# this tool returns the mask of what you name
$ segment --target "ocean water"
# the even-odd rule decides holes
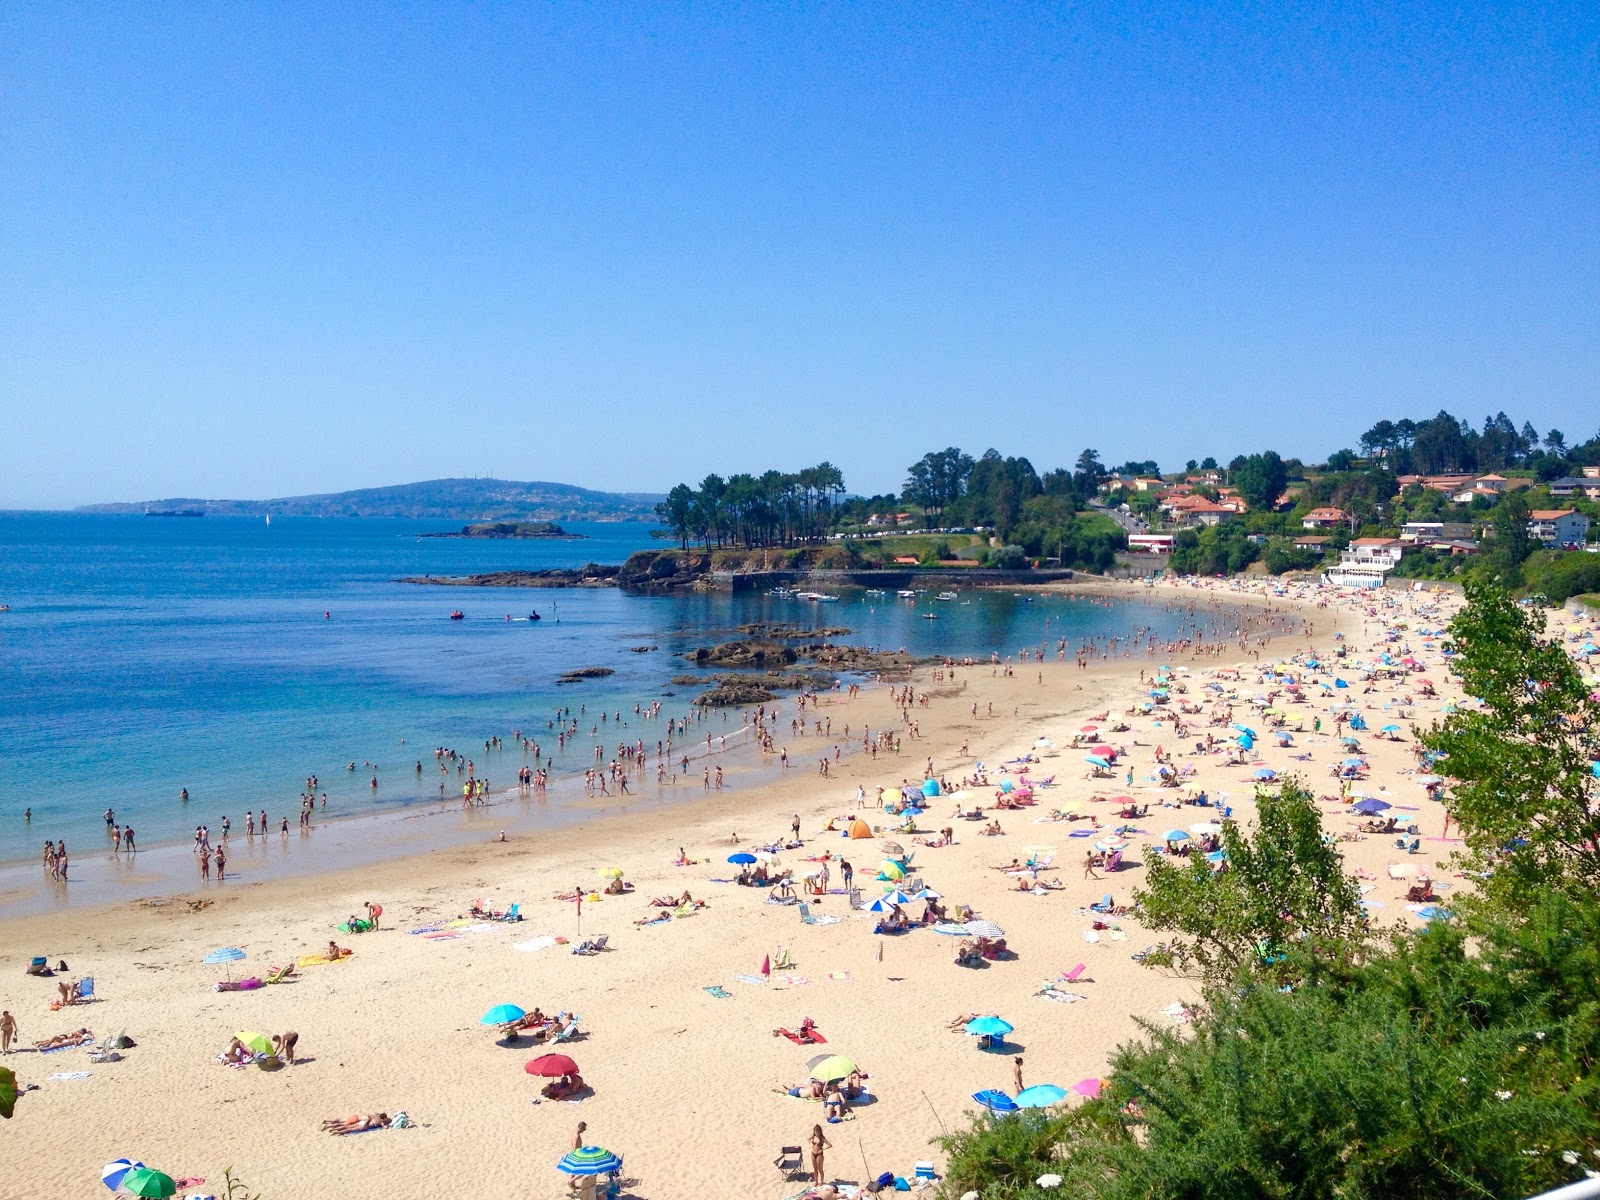
[[[559,706],[585,707],[584,734],[600,710],[621,711],[627,728],[605,725],[601,742],[664,737],[665,716],[685,714],[696,690],[668,682],[688,669],[682,655],[755,619],[849,627],[849,641],[925,654],[1014,654],[1022,647],[1122,635],[1141,625],[1174,635],[1184,617],[1157,604],[962,591],[958,602],[906,601],[846,590],[837,604],[819,605],[762,594],[637,596],[610,589],[462,589],[397,583],[396,577],[619,562],[633,550],[658,545],[641,524],[572,525],[585,541],[485,541],[417,536],[460,527],[452,522],[338,519],[191,519],[0,513],[0,668],[0,864],[35,858],[44,839],[65,837],[73,847],[102,848],[106,807],[138,830],[140,848],[185,843],[203,821],[216,837],[224,813],[240,833],[246,809],[294,818],[307,776],[317,775],[332,817],[437,805],[440,777],[431,751],[448,745],[473,758],[498,791],[526,760],[510,741],[515,728],[538,738],[560,783],[592,764],[594,741],[580,737],[559,754],[547,726]],[[614,668],[609,678],[558,687],[560,672],[589,665]],[[660,699],[666,708],[659,722],[639,722],[632,707]],[[496,734],[508,749],[484,756],[483,741]]]

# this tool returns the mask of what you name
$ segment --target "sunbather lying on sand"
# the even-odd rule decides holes
[[[552,1081],[541,1089],[541,1094],[548,1099],[559,1101],[574,1096],[583,1090],[586,1086],[580,1074],[574,1073]]]
[[[798,1098],[819,1100],[823,1099],[826,1089],[824,1084],[817,1080],[809,1080],[802,1084],[793,1086],[781,1085],[774,1088],[775,1092]]]
[[[388,1128],[391,1122],[388,1114],[380,1112],[366,1115],[353,1115],[340,1119],[330,1119],[322,1122],[322,1131],[336,1135],[350,1134],[378,1128]]]
[[[84,1028],[75,1031],[58,1035],[48,1040],[36,1043],[36,1048],[41,1051],[46,1051],[65,1047],[82,1045],[93,1039],[92,1031]]]

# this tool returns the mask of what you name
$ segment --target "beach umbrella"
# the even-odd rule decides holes
[[[819,875],[827,868],[821,864],[817,864],[799,869],[796,873],[803,878],[810,878]]]
[[[206,964],[217,965],[225,965],[225,972],[231,980],[231,969],[226,969],[228,964],[245,959],[247,954],[241,949],[236,947],[224,947],[208,953],[201,961]]]
[[[1258,780],[1269,781],[1276,778],[1277,772],[1270,768],[1263,767],[1256,770],[1253,777]]]
[[[1169,831],[1163,835],[1163,840],[1168,842],[1189,840],[1190,834],[1183,830],[1174,829]]]
[[[624,874],[623,869],[613,866],[600,868],[597,873],[600,877],[608,879],[616,879],[621,878]]]
[[[758,850],[753,852],[755,859],[762,862],[770,862],[775,861],[778,856],[777,852],[765,850]]]
[[[738,852],[729,856],[727,860],[729,863],[739,865],[747,865],[754,864],[757,860],[753,854],[746,852]]]
[[[879,915],[891,913],[896,904],[885,896],[876,899],[866,906],[866,911]]]
[[[933,925],[934,932],[950,936],[965,936],[969,933],[966,924],[956,922],[943,922]]]
[[[1241,734],[1237,739],[1237,743],[1242,750],[1252,750],[1255,744],[1255,739],[1248,735]]]
[[[950,794],[950,798],[958,802],[963,802],[971,798],[971,791],[963,789]]]
[[[552,1053],[536,1057],[525,1064],[526,1073],[538,1076],[554,1078],[578,1073],[578,1065],[569,1057],[562,1054]]]
[[[176,1182],[167,1174],[142,1166],[129,1171],[123,1178],[121,1188],[132,1195],[149,1198],[164,1198],[176,1195]]]
[[[964,1028],[967,1035],[985,1037],[1004,1037],[1013,1031],[1014,1025],[995,1015],[984,1015],[969,1021]]]
[[[499,1004],[489,1009],[480,1019],[480,1024],[492,1026],[507,1025],[521,1020],[527,1015],[523,1009],[513,1004]]]
[[[1353,811],[1366,815],[1374,815],[1382,812],[1392,807],[1389,803],[1374,798],[1362,799],[1352,806]]]
[[[1249,737],[1254,738],[1258,736],[1254,730],[1239,723],[1233,723],[1230,728]]]
[[[606,1174],[621,1170],[623,1160],[610,1151],[598,1146],[585,1146],[580,1149],[569,1152],[557,1163],[557,1170],[567,1174],[577,1176],[590,1176]]]
[[[108,1164],[102,1169],[102,1181],[110,1190],[115,1191],[121,1184],[124,1178],[133,1170],[144,1169],[144,1163],[123,1158]]]
[[[1098,1078],[1087,1078],[1072,1085],[1071,1091],[1091,1099],[1096,1098],[1101,1094],[1105,1080]]]
[[[1440,919],[1447,920],[1451,918],[1452,914],[1448,909],[1435,905],[1429,904],[1417,909],[1417,915],[1426,920]]]
[[[1014,1103],[1020,1108],[1044,1108],[1060,1102],[1066,1098],[1067,1094],[1066,1090],[1052,1084],[1041,1084],[1031,1086],[1018,1093]]]
[[[973,1094],[973,1100],[989,1111],[997,1113],[1008,1113],[1018,1111],[1019,1107],[1018,1103],[1002,1091],[987,1089]]]
[[[825,1054],[809,1060],[807,1064],[811,1078],[825,1083],[845,1078],[857,1069],[856,1063],[844,1056],[836,1054]]]
[[[1189,826],[1189,832],[1196,834],[1217,834],[1221,832],[1221,825],[1215,822],[1200,822]]]
[[[851,825],[848,832],[848,837],[853,840],[871,839],[874,835],[872,830],[866,822],[858,818]]]
[[[1352,746],[1359,746],[1359,739],[1353,736],[1343,736],[1340,740],[1343,745]]]
[[[913,898],[917,900],[922,901],[936,900],[942,898],[941,894],[930,888],[924,888]]]
[[[903,855],[904,851],[902,845],[896,841],[886,840],[881,843],[881,849],[887,853],[897,856]]]
[[[1097,731],[1101,727],[1097,724],[1093,723],[1080,727],[1080,733],[1092,734]]]
[[[923,814],[926,810],[922,807],[915,805],[907,805],[901,809],[900,815],[909,819],[913,819]]]
[[[1013,782],[1010,779],[1002,780],[999,786],[999,790],[1004,794],[1008,794],[1013,790],[1014,786]]]
[[[1341,761],[1344,767],[1361,768],[1367,765],[1365,759],[1358,757],[1347,757]]]
[[[912,897],[907,896],[897,888],[887,893],[883,899],[893,904],[903,905],[912,901]]]
[[[1427,786],[1435,785],[1443,782],[1442,777],[1435,775],[1423,775],[1415,777],[1415,782]]]
[[[1109,769],[1111,765],[1107,759],[1097,755],[1089,755],[1084,757],[1084,761],[1095,767],[1103,769]]]
[[[894,860],[884,860],[878,874],[878,878],[894,881],[902,880],[905,876],[905,871],[901,864]]]
[[[971,936],[995,939],[1004,937],[1005,931],[995,923],[984,920],[974,920],[966,923],[965,932]]]
[[[1394,724],[1389,724],[1382,727],[1381,732],[1388,733],[1397,733],[1401,732],[1401,726]]]
[[[272,1053],[273,1049],[271,1041],[266,1035],[252,1031],[238,1031],[233,1035],[241,1044],[254,1053],[264,1055]]]
[[[1113,839],[1097,839],[1094,843],[1094,848],[1104,853],[1114,853],[1126,849],[1129,843],[1125,839],[1115,838]]]
[[[1108,744],[1104,744],[1093,747],[1091,753],[1097,756],[1108,759],[1114,759],[1117,753],[1116,749]]]

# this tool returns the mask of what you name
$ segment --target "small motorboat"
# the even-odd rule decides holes
[[[906,589],[904,590],[898,590],[896,594],[899,598],[915,600],[917,593],[915,590]]]
[[[953,592],[941,592],[936,597],[938,601],[948,602],[957,600],[957,593]]]
[[[537,611],[531,611],[527,619],[529,622],[536,622],[542,619],[540,615]]]
[[[464,620],[464,614],[460,609],[451,611],[449,618],[450,620],[455,621]]]
[[[929,612],[920,614],[922,619],[931,620],[936,620],[940,619],[937,613]]]

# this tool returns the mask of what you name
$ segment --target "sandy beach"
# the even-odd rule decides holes
[[[803,1144],[822,1106],[774,1091],[806,1077],[806,1059],[835,1051],[857,1061],[873,1100],[827,1127],[827,1176],[857,1182],[940,1162],[930,1139],[958,1125],[980,1088],[1012,1089],[1012,1055],[1023,1056],[1025,1082],[1068,1085],[1103,1071],[1138,1019],[1165,1022],[1168,1007],[1191,997],[1185,982],[1144,967],[1131,956],[1158,939],[1136,917],[1098,918],[1081,910],[1109,891],[1119,905],[1145,878],[1143,866],[1168,831],[1207,821],[1215,810],[1181,803],[1185,790],[1158,786],[1154,750],[1246,824],[1262,767],[1298,775],[1318,794],[1338,797],[1330,766],[1355,753],[1369,768],[1349,786],[1420,830],[1419,852],[1397,849],[1394,836],[1362,835],[1341,845],[1378,922],[1417,919],[1392,871],[1430,870],[1448,901],[1443,809],[1417,783],[1412,725],[1429,725],[1453,694],[1435,639],[1419,631],[1442,627],[1457,601],[1446,592],[1325,593],[1182,583],[1156,588],[1173,603],[1269,605],[1315,626],[1263,646],[1217,654],[1138,655],[1081,668],[1052,654],[1044,661],[917,669],[912,737],[887,685],[821,696],[817,715],[832,720],[834,739],[784,737],[792,769],[693,802],[631,815],[611,815],[544,838],[483,841],[344,871],[5,922],[0,928],[0,1003],[20,1025],[21,1051],[5,1059],[23,1084],[35,1084],[3,1130],[17,1198],[93,1194],[102,1166],[120,1156],[207,1181],[179,1194],[220,1192],[227,1166],[266,1198],[564,1195],[567,1182],[553,1168],[585,1121],[586,1140],[625,1156],[625,1194],[657,1198],[795,1194],[772,1162],[781,1146]],[[968,970],[951,962],[957,940],[929,930],[874,936],[845,894],[806,898],[813,924],[795,907],[731,883],[730,853],[786,837],[798,813],[805,845],[778,856],[781,869],[843,854],[868,901],[885,853],[823,827],[857,812],[874,827],[896,821],[875,806],[877,787],[921,782],[927,758],[952,782],[986,764],[990,784],[971,791],[1003,836],[982,836],[947,797],[933,799],[918,828],[955,827],[955,845],[928,847],[886,833],[914,853],[911,874],[1004,929],[1015,958]],[[526,1036],[508,1045],[478,1019],[490,1006],[577,1013],[583,1037],[563,1045],[592,1089],[579,1103],[543,1101],[523,1063],[546,1051]],[[321,953],[331,938],[355,950],[342,962],[302,966],[284,983],[242,992],[213,990],[226,970],[200,960],[217,947],[241,947],[232,979]],[[238,1030],[299,1033],[292,1068],[228,1067],[215,1058]],[[1051,810],[1136,827],[1120,871],[1085,878],[1090,820],[1048,820]],[[838,739],[838,726],[901,731],[901,753],[853,753],[823,777],[814,763]],[[91,1063],[84,1047],[40,1055],[34,1041],[89,1027],[99,1040],[124,1031],[137,1043],[116,1062]],[[414,1128],[332,1137],[318,1131],[323,1118],[404,1111]],[[995,1012],[1016,1026],[1007,1054],[947,1027],[954,1017]],[[1091,723],[1122,752],[1110,778],[1092,779],[1073,737]],[[646,926],[650,898],[689,891],[707,908]],[[1229,706],[1261,735],[1245,762],[1228,763]],[[604,886],[601,869],[620,868],[633,893],[582,904],[555,898]],[[92,974],[96,1000],[52,1013],[57,983]],[[990,808],[1001,780],[1019,785],[1026,764],[1035,803],[1011,811]],[[1333,668],[1295,668],[1303,684],[1261,683],[1260,667],[1308,656]],[[370,900],[383,906],[382,929],[352,936],[335,927]],[[1021,891],[1010,860],[1054,856],[1037,877],[1054,890]],[[1365,680],[1352,664],[1385,653],[1417,665]],[[1332,709],[1348,700],[1369,726],[1342,745]],[[1169,701],[1142,712],[1158,663],[1174,667]],[[827,1041],[821,1048],[796,1044],[773,1031],[811,1019]],[[1251,696],[1268,692],[1292,745],[1271,736]],[[523,921],[472,921],[468,908],[480,897],[497,911],[518,904]],[[1323,808],[1328,833],[1357,830],[1357,819],[1337,799]],[[21,968],[36,954],[70,967],[55,979],[27,978]],[[1173,709],[1195,705],[1181,741],[1172,728]],[[605,934],[602,954],[572,954],[572,945]],[[1151,807],[1125,822],[1112,796]],[[762,960],[793,959],[761,982]],[[1047,981],[1077,1000],[1041,996]]]

